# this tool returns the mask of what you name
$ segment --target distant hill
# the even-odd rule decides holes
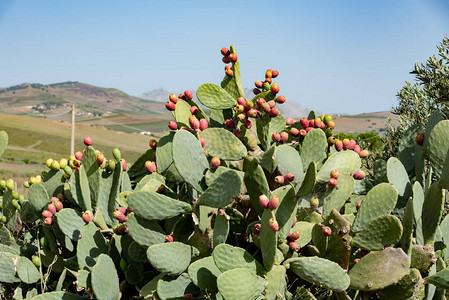
[[[63,114],[69,110],[72,104],[76,104],[77,112],[81,117],[97,117],[106,116],[119,113],[165,113],[165,108],[161,103],[144,100],[137,97],[131,96],[117,89],[109,88],[104,88],[91,85],[85,83],[68,81],[70,82],[57,83],[45,85],[37,83],[26,83],[6,88],[0,88],[0,112],[16,114],[37,114],[52,115]]]

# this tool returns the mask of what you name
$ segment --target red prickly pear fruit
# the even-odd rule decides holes
[[[289,137],[287,132],[283,131],[285,132],[281,132],[280,135],[281,140],[280,141],[281,143],[285,143],[288,139],[288,137]]]
[[[279,198],[276,196],[274,196],[270,199],[268,207],[270,210],[274,210],[278,207],[279,203]]]
[[[288,173],[284,176],[285,180],[285,181],[290,182],[294,181],[295,177],[294,173],[288,172],[290,173]]]
[[[193,99],[193,94],[190,90],[186,90],[184,93],[184,94],[186,98],[186,100],[189,100]]]
[[[343,139],[343,149],[345,150],[349,149],[350,145],[350,140],[348,139]]]
[[[300,248],[299,244],[295,241],[290,241],[288,244],[290,249],[295,252],[299,251],[300,249]]]
[[[257,95],[261,93],[261,90],[257,88],[254,88],[253,91],[254,95]]]
[[[127,219],[125,215],[121,212],[117,210],[113,213],[114,218],[121,222],[126,222],[126,218]]]
[[[124,214],[128,211],[127,210],[125,207],[118,206],[116,210],[119,211]]]
[[[354,259],[353,263],[354,265],[358,263],[360,260],[360,258],[355,258],[357,259]]]
[[[232,66],[230,65],[226,65],[225,67],[225,71],[232,68]],[[229,61],[228,64],[230,61],[229,59]]]
[[[236,54],[234,53],[230,53],[229,56],[230,59],[232,63],[233,63],[237,62],[238,58]]]
[[[230,50],[228,48],[224,47],[221,49],[221,54],[226,57],[230,55]]]
[[[296,137],[299,136],[299,130],[297,128],[293,127],[290,129],[290,134],[291,134]]]
[[[239,97],[237,100],[237,103],[240,105],[244,106],[246,105],[246,101],[243,97]]]
[[[154,139],[152,139],[149,141],[149,145],[151,149],[156,150],[158,142]]]
[[[322,230],[323,235],[326,236],[330,236],[332,232],[331,228],[327,226],[324,226]]]
[[[264,98],[258,98],[256,101],[256,103],[258,107],[262,107],[263,103],[267,103],[266,102]]]
[[[330,178],[328,182],[328,186],[332,188],[335,188],[337,185],[337,180],[334,178]]]
[[[187,293],[183,295],[185,296],[183,297],[193,297],[193,293]]]
[[[312,129],[315,125],[315,120],[313,119],[311,120],[309,120],[309,122],[308,127],[312,127]]]
[[[349,141],[349,145],[348,149],[353,150],[354,150],[356,145],[357,145],[355,140],[350,139],[352,140]]]
[[[276,176],[274,180],[275,180],[275,182],[279,184],[283,184],[285,180],[284,176],[280,175],[278,176]]]
[[[269,114],[271,118],[272,117],[273,118],[278,116],[279,114],[279,109],[277,107],[273,107],[270,112]]]
[[[314,209],[315,211],[318,208],[319,204],[319,199],[317,197],[313,197],[312,199],[311,197],[310,204],[310,208]]]
[[[200,142],[203,149],[205,146],[205,140],[202,136],[200,139]]]
[[[304,138],[306,136],[307,132],[305,129],[301,129],[300,131],[299,129],[299,136]]]
[[[286,99],[285,100],[285,96],[279,96],[276,98],[276,102],[280,104],[281,104],[285,103]]]
[[[174,111],[176,108],[176,107],[175,103],[171,102],[172,101],[167,101],[165,104],[166,109],[170,111]]]
[[[260,195],[259,198],[259,204],[260,204],[262,208],[267,209],[269,206],[270,201],[268,197],[265,195]]]
[[[272,82],[272,78],[266,78],[264,82],[265,83],[271,84]]]
[[[259,116],[260,112],[257,110],[252,108],[250,109],[249,109],[247,113],[248,117],[255,118],[257,118]]]
[[[166,235],[165,240],[165,242],[170,243],[170,242],[174,242],[174,239],[172,235]]]
[[[223,63],[228,64],[232,61],[231,60],[229,57],[223,57],[222,59]]]
[[[262,224],[259,223],[255,224],[251,230],[253,235],[256,236],[258,236],[260,233],[260,229],[261,225]]]
[[[267,102],[271,109],[275,107],[276,103],[274,100],[271,100]]]
[[[196,106],[192,106],[191,108],[190,106],[190,111],[192,115],[195,115],[198,111],[198,107]]]
[[[248,129],[250,129],[252,126],[252,122],[250,120],[246,120],[244,123],[244,127]]]
[[[293,223],[291,227],[292,228],[296,225],[297,221],[297,217],[295,216]]]
[[[240,130],[237,129],[233,131],[233,133],[237,138],[241,138],[241,134]]]
[[[324,122],[321,122],[319,128],[321,129],[325,129],[325,126]],[[331,135],[332,133],[332,131],[328,131],[330,132]]]
[[[120,161],[122,166],[122,170],[125,171],[129,170],[128,169],[126,160],[122,158]]]
[[[275,232],[279,231],[279,225],[275,218],[273,217],[269,219],[269,226],[272,231]]]
[[[238,104],[234,107],[234,111],[237,113],[241,113],[245,112],[245,107],[242,105]]]
[[[300,124],[305,130],[308,126],[309,128],[309,120],[306,118],[304,117],[300,119]]]
[[[49,217],[48,217],[44,219],[44,224],[47,226],[51,226],[53,222],[53,218]]]
[[[338,179],[339,175],[339,174],[338,170],[335,169],[330,172],[330,176],[331,178]]]
[[[91,146],[92,144],[92,139],[90,137],[86,137],[84,140],[84,144],[87,146]]]
[[[56,212],[57,210],[58,212],[63,209],[63,205],[62,202],[58,201],[55,201],[54,204],[56,208]]]
[[[177,130],[178,128],[178,126],[176,122],[174,121],[169,121],[168,125],[169,129],[173,130]]]
[[[265,78],[272,78],[272,70],[270,69],[268,69],[265,74]]]
[[[273,83],[271,87],[271,92],[272,94],[276,94],[279,93],[280,89],[277,83]]]
[[[279,133],[278,132],[274,132],[272,135],[272,138],[273,142],[277,142],[276,143],[280,142],[280,140],[281,138]]]
[[[49,211],[48,210],[44,210],[42,213],[42,216],[45,218],[52,218],[53,214]]]
[[[169,95],[169,101],[170,101],[176,104],[178,101],[178,97],[174,94],[173,93]]]
[[[286,125],[289,126],[295,123],[296,121],[296,120],[290,117],[286,118]]]
[[[97,153],[97,164],[101,166],[105,160],[105,158],[103,154],[99,153],[98,155]]]
[[[256,88],[262,88],[263,86],[263,82],[259,80],[258,79],[255,83]]]
[[[164,194],[166,189],[164,184],[162,184],[158,187],[157,192],[157,193],[162,194]]]
[[[152,173],[157,171],[157,167],[155,162],[153,161],[146,161],[145,164],[145,168],[147,172],[147,173],[152,174]]]
[[[321,124],[325,125],[324,124],[321,120],[320,118],[315,118],[314,121],[314,126],[315,128],[319,128],[323,125]]]
[[[192,116],[189,117],[189,124],[192,129],[199,129],[199,121],[196,117],[192,115]]]
[[[182,93],[178,95],[178,98],[184,100],[186,100],[186,97],[184,93]]]
[[[85,211],[82,215],[82,218],[85,223],[88,223],[92,221],[93,217],[93,213],[90,211],[89,210]]]
[[[356,206],[356,207],[357,212],[360,208],[361,204],[359,202]]]
[[[369,156],[369,152],[366,150],[361,150],[359,154],[359,155],[361,158],[365,158]]]
[[[79,161],[81,161],[83,154],[83,153],[79,151],[75,153],[75,158]]]
[[[262,103],[261,107],[264,112],[268,114],[270,113],[271,109],[270,105],[266,102],[264,103]]]
[[[233,77],[234,76],[234,72],[233,72],[232,68],[225,70],[225,74],[229,77]]]
[[[335,122],[333,121],[329,121],[330,122],[327,122],[326,126],[328,127],[326,128],[334,129],[335,127]]]
[[[224,126],[229,129],[234,129],[236,125],[235,124],[233,120],[232,119],[228,119],[226,120],[225,121]]]
[[[60,200],[60,199],[56,197],[52,197],[50,200],[51,203],[55,202],[59,200]]]
[[[421,146],[422,146],[424,142],[425,134],[426,133],[422,132],[418,134],[415,139],[417,144]]]
[[[360,170],[358,171],[353,174],[353,178],[357,180],[362,180],[364,179],[366,175],[364,171],[362,170]]]
[[[276,78],[279,74],[278,70],[273,70],[272,73],[272,78]]]
[[[207,129],[208,127],[208,123],[206,119],[200,119],[199,122],[199,128],[201,131]]]
[[[52,203],[50,204],[48,204],[47,208],[52,214],[53,216],[56,212],[56,208],[54,204]]]
[[[211,160],[211,169],[215,170],[216,169],[219,167],[221,162],[220,163],[220,158],[218,157],[213,157]]]
[[[337,151],[341,151],[343,148],[343,142],[340,140],[336,140],[335,143],[335,148]]]
[[[250,100],[246,100],[245,103],[244,107],[248,110],[253,108],[253,104],[254,105],[252,101]]]
[[[359,154],[361,151],[361,149],[359,145],[355,145],[354,149],[352,150],[355,152]]]
[[[300,231],[297,230],[293,232],[290,236],[290,240],[293,241],[297,241],[295,240],[299,239],[300,235]]]

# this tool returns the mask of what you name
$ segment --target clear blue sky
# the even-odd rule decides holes
[[[0,86],[4,87],[27,82],[51,83],[66,81],[80,81],[104,87],[113,87],[138,96],[147,90],[162,87],[177,93],[189,88],[195,89],[203,82],[219,83],[224,75],[224,68],[219,51],[222,46],[235,45],[240,61],[244,85],[253,88],[255,79],[263,79],[266,68],[279,69],[280,75],[276,80],[288,101],[296,101],[309,108],[325,112],[355,113],[387,110],[397,102],[395,95],[405,82],[414,79],[409,73],[416,61],[422,62],[429,56],[436,53],[436,46],[449,31],[449,0],[361,1],[332,0],[326,1],[122,1],[103,0],[67,1],[56,0],[50,1],[0,0]]]

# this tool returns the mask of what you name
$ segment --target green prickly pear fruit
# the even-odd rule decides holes
[[[44,220],[44,224],[47,226],[51,226],[53,222],[53,218],[45,218]]]
[[[275,218],[273,217],[269,219],[269,226],[272,231],[275,232],[279,231],[279,225]]]
[[[86,146],[91,146],[92,144],[92,139],[90,137],[86,137],[84,140],[85,147]]]
[[[59,162],[55,160],[54,160],[51,165],[51,169],[55,171],[58,171],[60,168]]]
[[[296,252],[300,250],[300,248],[299,244],[295,241],[291,241],[289,242],[288,243],[289,247],[292,251]]]
[[[126,218],[127,219],[125,215],[120,211],[116,210],[113,214],[114,218],[121,222],[126,222]]]
[[[49,158],[46,160],[46,166],[49,168],[51,168],[51,165],[53,161],[53,159]]]
[[[35,266],[39,268],[41,264],[41,262],[38,256],[34,255],[33,254],[31,261],[32,259],[32,262]]]
[[[6,181],[4,180],[0,180],[0,190],[5,190],[6,188]]]
[[[25,197],[23,195],[19,195],[18,200],[20,205],[21,205],[22,207],[25,202]]]
[[[349,139],[343,139],[342,144],[343,142],[343,149],[346,150],[350,148],[350,145],[351,143]]]
[[[361,150],[359,154],[359,155],[361,158],[365,158],[369,156],[369,152],[366,150]]]
[[[60,158],[59,164],[62,169],[68,165],[68,160],[64,158],[62,158],[61,160]]]
[[[121,259],[120,262],[120,268],[124,274],[127,270],[128,268],[128,266],[125,260],[123,259]]]
[[[93,217],[93,213],[90,211],[89,210],[85,211],[82,215],[82,218],[85,223],[88,223],[92,221]]]
[[[284,176],[280,175],[275,177],[275,182],[279,184],[283,184],[285,180]]]
[[[272,78],[276,78],[279,74],[278,70],[273,70],[272,73]]]
[[[49,243],[48,239],[44,236],[45,237],[41,237],[40,240],[40,245],[42,250],[47,250],[49,245]]]
[[[113,160],[109,160],[107,167],[108,171],[114,171],[116,164],[117,163]]]
[[[216,169],[220,166],[220,158],[218,157],[213,157],[211,160],[211,169],[215,170]]]
[[[280,134],[278,132],[274,132],[272,135],[272,138],[273,142],[278,143],[280,142],[281,138]]]
[[[53,214],[48,210],[44,210],[43,212],[42,210],[42,216],[45,218],[52,218]]]
[[[50,204],[48,204],[47,208],[52,214],[53,216],[56,212],[56,206],[52,203]]]
[[[292,173],[291,172],[287,173],[284,177],[284,178],[286,182],[290,182],[294,181],[295,177],[296,176]]]
[[[339,175],[339,174],[338,170],[335,169],[331,171],[330,176],[331,178],[338,179]]]
[[[325,236],[330,236],[332,232],[331,228],[327,226],[324,226],[322,229],[322,234]]]
[[[16,191],[12,191],[12,194],[11,195],[13,199],[18,199],[19,197],[19,193]]]
[[[178,101],[178,99],[176,95],[172,93],[172,94],[169,95],[169,100],[174,103],[176,104]]]
[[[259,204],[260,204],[262,208],[267,209],[269,205],[270,200],[269,199],[266,195],[260,195],[259,198]]]
[[[121,158],[121,153],[119,149],[118,148],[114,148],[112,153],[113,155],[113,156],[118,163],[120,161],[122,157]]]
[[[353,178],[357,180],[362,180],[364,179],[366,175],[364,171],[362,170],[360,170],[358,171],[353,174]]]
[[[327,124],[331,121],[332,121],[332,116],[330,114],[326,114],[325,116],[324,114],[323,121],[326,125]]]
[[[57,210],[58,212],[63,209],[63,205],[62,202],[58,201],[55,201],[54,204],[56,208],[56,212]]]
[[[8,179],[6,182],[6,185],[5,185],[8,190],[12,191],[14,188],[14,181],[12,179]]]
[[[152,174],[152,173],[157,171],[156,163],[153,161],[146,161],[145,163],[145,167],[146,171],[150,174]]]
[[[19,203],[16,199],[13,199],[11,202],[11,204],[16,210],[20,211],[21,209],[21,207]]]
[[[7,220],[6,216],[2,216],[1,218],[0,216],[0,223],[1,223],[5,224],[7,221]]]
[[[319,204],[319,199],[317,197],[313,197],[312,199],[311,197],[310,204],[310,208],[314,209],[315,211],[318,208]]]
[[[177,130],[178,128],[178,126],[176,122],[174,121],[169,121],[168,126],[170,130]]]
[[[336,141],[335,139],[335,148],[337,151],[341,151],[343,148],[343,143],[342,141],[337,139]]]
[[[29,188],[30,186],[30,185],[29,181],[24,181],[23,185],[24,185],[25,188]]]
[[[279,203],[279,198],[277,196],[273,196],[270,200],[268,206],[268,207],[270,210],[274,210],[278,207]]]
[[[328,186],[332,188],[335,188],[337,185],[337,180],[334,178],[330,178],[328,182]]]
[[[170,235],[166,235],[165,240],[166,243],[174,242],[174,239],[171,233]]]

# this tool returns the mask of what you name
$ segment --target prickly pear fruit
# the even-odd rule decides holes
[[[193,94],[190,90],[186,90],[184,93],[184,94],[186,98],[186,100],[189,100],[193,99]]]
[[[7,220],[6,216],[2,216],[1,218],[0,216],[0,223],[1,223],[5,224],[7,221]]]
[[[366,175],[364,171],[362,170],[360,170],[358,171],[353,174],[353,178],[357,180],[362,180],[364,179]]]
[[[90,137],[86,137],[84,140],[84,144],[87,146],[91,146],[92,144],[92,139]]]
[[[279,231],[279,225],[275,218],[273,217],[269,219],[269,226],[271,230],[275,232]]]
[[[288,133],[284,131],[280,133],[280,141],[281,143],[285,143],[288,139]]]
[[[280,91],[280,89],[277,83],[273,83],[271,87],[271,93],[276,94]]]
[[[425,134],[426,133],[422,132],[418,134],[415,139],[417,144],[421,146],[423,145],[424,141]]]
[[[290,240],[293,241],[297,241],[295,240],[299,239],[300,235],[300,231],[296,230],[298,231],[293,232],[290,236]]]
[[[314,209],[315,211],[318,208],[319,204],[319,199],[317,197],[313,197],[312,199],[311,197],[310,204],[310,208]]]
[[[189,117],[189,124],[192,129],[199,129],[200,124],[197,118],[193,115]]]
[[[355,145],[353,151],[359,154],[361,151],[361,149],[359,145]]]
[[[337,151],[341,151],[343,148],[343,142],[340,140],[336,140],[335,143],[335,148]]]
[[[42,210],[42,216],[45,218],[52,218],[53,214],[49,211],[48,210],[44,210],[43,212]]]
[[[297,121],[296,120],[290,117],[286,118],[286,125],[288,126],[293,124]]]
[[[31,260],[34,265],[39,268],[41,264],[41,262],[38,256],[37,255],[33,255]]]
[[[325,226],[322,228],[322,232],[324,236],[330,236],[332,232],[331,228],[327,226]]]
[[[122,158],[120,161],[121,165],[122,165],[122,169],[123,171],[127,171],[128,169],[126,160]]]
[[[274,132],[272,135],[272,138],[273,142],[277,142],[276,143],[280,142],[281,138],[280,134],[278,132]]]
[[[145,163],[145,167],[146,171],[150,174],[152,174],[152,173],[157,171],[157,167],[155,162],[153,161],[146,161]]]
[[[54,160],[51,165],[51,169],[55,171],[59,170],[60,168],[59,162],[55,160]]]
[[[279,74],[279,71],[277,70],[273,70],[272,73],[272,78],[276,78]]]
[[[112,227],[114,233],[118,235],[122,235],[127,232],[125,225],[122,223],[120,223]]]
[[[170,243],[168,242],[173,242],[174,240],[173,236],[171,235],[166,235],[165,240],[165,242]]]
[[[54,160],[50,158],[46,160],[46,166],[49,168],[51,168],[51,165],[53,161]]]
[[[152,139],[149,141],[149,145],[151,149],[156,150],[158,142],[154,139]]]
[[[176,104],[178,101],[178,99],[176,95],[172,93],[172,94],[169,95],[169,100],[174,103]]]
[[[339,174],[338,170],[335,169],[331,171],[330,176],[331,178],[338,179],[339,175]]]
[[[220,158],[218,157],[213,157],[211,160],[211,169],[215,170],[216,169],[220,166]]]
[[[326,127],[332,129],[336,128],[335,127],[335,122],[333,121],[329,121],[328,123],[327,121]]]
[[[275,182],[279,184],[283,184],[285,181],[285,180],[284,176],[280,175],[278,176],[276,176],[274,180],[275,180]]]
[[[269,202],[268,208],[271,210],[275,210],[278,207],[279,203],[279,198],[277,196],[273,196]]]
[[[178,126],[176,122],[174,121],[169,121],[168,125],[169,129],[173,130],[177,130],[178,128]]]
[[[85,211],[82,215],[82,218],[85,223],[88,223],[92,221],[93,217],[93,213],[90,211],[89,210]]]
[[[59,211],[63,209],[63,205],[62,202],[58,201],[55,201],[54,204],[56,208],[56,211]]]
[[[359,154],[359,155],[361,158],[365,158],[368,157],[369,153],[367,150],[361,150]]]
[[[296,252],[300,250],[300,248],[299,244],[295,241],[291,241],[289,242],[288,243],[289,247],[292,251]]]
[[[50,204],[48,204],[47,208],[51,213],[53,216],[56,212],[56,206],[52,203]]]
[[[44,224],[47,226],[51,226],[53,222],[53,218],[49,217],[48,217],[44,219]]]
[[[206,119],[200,119],[199,122],[199,128],[201,131],[207,129],[208,127],[208,123]]]
[[[126,222],[126,218],[127,219],[125,215],[120,211],[116,210],[113,214],[114,218],[121,222]]]
[[[238,58],[236,54],[235,53],[231,53],[230,52],[229,57],[232,63],[233,61],[233,63],[237,62]]]
[[[119,149],[118,148],[114,148],[113,151],[113,156],[116,160],[117,162],[121,160],[121,153]]]
[[[270,200],[269,199],[266,195],[260,195],[259,198],[259,202],[262,208],[267,209],[269,205]]]
[[[224,47],[221,49],[221,54],[226,57],[230,55],[230,50]]]
[[[345,150],[349,149],[351,143],[349,139],[343,139],[342,144],[343,142],[343,149]]]
[[[292,173],[291,172],[287,173],[284,177],[285,181],[287,182],[291,182],[295,179],[295,175]]]
[[[337,185],[337,180],[334,178],[330,178],[328,182],[328,186],[332,188],[335,188]]]

